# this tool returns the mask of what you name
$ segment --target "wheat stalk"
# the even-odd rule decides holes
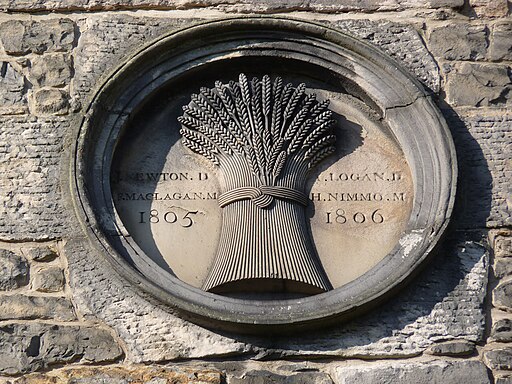
[[[303,82],[295,88],[289,83],[283,85],[283,81],[279,76],[272,82],[267,74],[261,80],[254,78],[249,82],[245,74],[240,74],[238,83],[231,81],[226,85],[216,81],[213,89],[202,87],[199,93],[191,95],[191,102],[183,108],[185,114],[177,119],[183,126],[182,135],[188,147],[218,164],[220,158],[215,155],[219,153],[229,156],[236,156],[246,161],[254,174],[260,178],[263,185],[267,183],[270,175],[274,183],[285,167],[287,161],[292,155],[297,162],[306,162],[310,168],[334,151],[335,136],[330,132],[333,124],[332,114],[328,109],[329,101],[317,102],[315,94],[306,94],[306,87]],[[202,146],[202,152],[197,151]]]

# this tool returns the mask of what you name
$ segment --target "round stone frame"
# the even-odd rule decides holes
[[[85,114],[78,136],[72,172],[74,176],[73,193],[78,216],[92,242],[123,277],[174,309],[183,317],[203,325],[242,332],[278,332],[294,330],[351,317],[381,301],[405,283],[426,259],[438,242],[448,223],[455,197],[457,167],[454,147],[446,122],[423,86],[396,62],[376,48],[344,33],[309,22],[277,17],[243,17],[206,22],[165,36],[143,49],[115,70],[95,95]],[[411,170],[414,186],[414,197],[411,214],[404,233],[393,250],[371,270],[350,283],[328,292],[300,299],[264,301],[234,299],[206,292],[191,286],[159,268],[133,241],[116,215],[110,190],[110,168],[115,146],[129,115],[147,97],[175,76],[214,60],[223,60],[237,55],[276,56],[314,63],[357,85],[372,106],[379,111],[401,147]]]

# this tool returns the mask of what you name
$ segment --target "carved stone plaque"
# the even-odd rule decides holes
[[[91,228],[96,242],[103,243],[114,266],[127,278],[199,322],[250,332],[262,328],[310,324],[354,314],[354,308],[363,308],[402,284],[418,265],[426,259],[449,221],[455,188],[455,163],[452,142],[443,120],[421,85],[384,54],[346,35],[308,23],[274,18],[244,18],[210,23],[171,35],[150,46],[112,77],[92,103],[92,112],[83,126],[77,153],[78,188],[87,218],[96,225]]]

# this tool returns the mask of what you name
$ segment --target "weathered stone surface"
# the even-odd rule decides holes
[[[114,361],[122,356],[122,351],[108,331],[104,329],[84,326],[67,326],[33,323],[29,324],[8,324],[0,327],[0,374],[7,375],[14,375],[33,371],[45,368],[52,364],[69,362],[92,363]]]
[[[495,384],[512,384],[512,375],[498,375],[496,376],[495,377]]]
[[[185,9],[194,8],[217,7],[229,12],[262,12],[266,13],[274,11],[319,11],[323,12],[356,11],[380,11],[399,10],[413,8],[428,8],[459,7],[463,6],[463,0],[354,0],[349,0],[333,2],[328,0],[313,0],[306,2],[295,0],[291,1],[277,0],[261,0],[256,3],[249,0],[238,1],[234,0],[210,0],[199,2],[191,0],[131,0],[127,1],[113,0],[55,0],[51,1],[43,0],[0,0],[0,9],[5,11],[28,10],[48,10],[52,11],[65,10],[85,10],[149,8],[162,9]]]
[[[492,32],[490,38],[489,58],[494,61],[508,60],[512,60],[512,21],[503,21],[495,24],[492,28]]]
[[[473,360],[471,361],[438,361],[401,363],[395,362],[391,362],[368,364],[352,364],[346,367],[341,367],[336,370],[336,375],[337,383],[342,384],[390,383],[397,384],[434,384],[457,383],[467,383],[482,384],[491,383],[485,365],[478,361]]]
[[[509,8],[508,1],[506,0],[469,0],[469,4],[472,8],[475,14],[479,17],[485,18],[496,17],[503,17],[507,16]]]
[[[75,38],[75,27],[73,22],[69,19],[49,19],[38,22],[31,21],[10,20],[0,24],[0,41],[6,53],[14,55],[23,55],[31,52],[36,53],[63,51],[67,51],[72,48]]]
[[[75,71],[72,99],[82,100],[95,90],[101,78],[145,44],[163,34],[190,26],[201,21],[197,19],[178,19],[151,17],[111,16],[105,17],[90,17],[85,20],[76,21],[82,33],[76,50],[74,67]],[[394,57],[434,91],[438,92],[440,81],[439,72],[436,64],[422,42],[417,32],[411,27],[387,21],[349,20],[335,21],[317,21],[363,39],[375,45]]]
[[[480,60],[485,58],[487,50],[487,29],[485,25],[455,24],[452,22],[445,25],[435,27],[430,30],[428,42],[431,52],[437,57],[448,60]]]
[[[493,291],[493,302],[494,306],[498,307],[498,308],[507,310],[512,310],[512,280],[508,280],[500,283]]]
[[[101,256],[93,254],[77,241],[68,241],[64,252],[70,264],[70,281],[75,301],[84,317],[93,319],[97,316],[111,326],[125,343],[128,362],[151,362],[184,358],[195,358],[234,355],[241,355],[252,352],[250,346],[243,342],[213,332],[181,319],[173,314],[170,308],[146,300],[125,281],[121,280]]]
[[[456,199],[454,217],[459,228],[480,228],[487,227],[494,228],[512,225],[510,203],[507,198],[509,182],[512,176],[509,164],[512,160],[512,152],[508,149],[512,134],[509,127],[512,122],[512,114],[507,110],[495,110],[484,113],[476,109],[458,116],[452,112],[445,114],[452,132],[457,152],[459,169],[458,188],[461,197]]]
[[[487,255],[484,247],[472,241],[450,244],[431,265],[405,290],[385,305],[351,322],[324,330],[285,337],[273,336],[271,340],[254,337],[219,335],[184,321],[174,315],[166,308],[144,298],[131,287],[120,279],[99,256],[95,256],[85,245],[77,242],[67,242],[65,253],[69,261],[70,280],[75,300],[81,312],[88,317],[97,316],[113,327],[126,344],[128,360],[138,362],[225,355],[240,355],[257,352],[259,358],[309,356],[363,356],[367,357],[392,356],[409,356],[418,354],[438,340],[463,339],[475,342],[482,339],[485,320],[482,304],[486,294],[487,276]],[[200,339],[201,343],[189,343],[193,339]]]
[[[0,249],[0,291],[9,291],[20,287],[28,283],[28,275],[29,271],[27,263],[23,257],[19,256],[12,252],[4,249]]]
[[[67,298],[57,297],[27,296],[28,295],[14,294],[12,295],[0,296],[0,320],[23,319],[52,319],[64,321],[68,321],[75,320],[76,318],[71,302]]]
[[[512,370],[512,347],[505,347],[503,348],[497,348],[484,352],[484,359],[488,367],[492,369],[499,370]]]
[[[435,92],[439,92],[440,82],[439,71],[437,65],[426,48],[416,30],[410,26],[387,21],[353,20],[345,20],[332,23],[328,23],[335,28],[367,41],[378,47],[384,51],[399,62],[428,87]]]
[[[61,187],[59,182],[63,144],[63,136],[71,123],[59,119],[33,120],[27,121],[21,118],[0,118],[0,174],[2,174],[2,183],[0,183],[0,203],[3,209],[3,218],[0,222],[0,239],[7,240],[24,240],[31,239],[40,240],[60,237],[68,225],[66,220],[70,213],[64,213],[61,200]]]
[[[46,246],[40,247],[34,247],[22,250],[23,253],[30,259],[39,262],[47,262],[52,261],[58,257],[58,255],[55,250],[50,247]]]
[[[240,376],[234,376],[229,379],[229,384],[332,384],[333,382],[328,374],[319,372],[302,372],[300,373],[283,375],[263,370],[254,370],[245,373]]]
[[[490,336],[492,341],[503,342],[512,342],[512,319],[501,319],[495,322],[492,327]]]
[[[471,355],[475,350],[475,343],[464,340],[454,340],[452,341],[444,342],[435,344],[428,348],[426,352],[433,355],[444,356],[460,356]]]
[[[41,292],[57,292],[62,290],[64,283],[64,274],[61,268],[54,266],[50,267],[36,268],[34,271],[34,275],[32,281],[32,289]]]
[[[494,253],[495,257],[499,258],[504,257],[512,257],[512,237],[510,234],[504,235],[498,234],[494,240]]]
[[[30,71],[29,72],[29,80],[34,84],[41,87],[49,86],[60,87],[69,84],[72,74],[72,64],[69,56],[64,54],[56,53],[54,54],[47,54],[33,59]]]
[[[17,379],[12,380],[12,384],[96,384],[100,383],[109,384],[126,384],[130,383],[139,384],[191,384],[195,383],[200,384],[224,384],[222,372],[216,370],[204,368],[182,367],[173,367],[133,366],[128,367],[115,365],[106,367],[83,367],[72,369],[55,370],[48,373],[35,373],[29,374]]]
[[[23,75],[16,70],[10,62],[0,62],[0,114],[21,114],[27,112],[27,103],[25,81]]]
[[[69,95],[65,91],[58,89],[48,88],[35,91],[34,98],[35,108],[34,112],[39,115],[60,115],[67,114],[70,106],[69,101]]]
[[[506,276],[512,275],[512,259],[510,258],[499,258],[497,259],[496,259],[493,267],[494,273],[494,275],[498,278],[502,278]]]
[[[505,65],[487,64],[477,64],[465,62],[450,66],[445,64],[445,69],[447,80],[446,88],[447,100],[452,106],[474,106],[478,107],[487,106],[504,106],[512,104],[512,97],[511,68]]]

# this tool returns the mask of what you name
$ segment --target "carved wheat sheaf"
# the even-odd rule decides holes
[[[329,100],[318,102],[315,95],[307,93],[305,83],[294,87],[291,83],[283,84],[282,78],[276,77],[273,82],[266,74],[262,79],[254,78],[250,81],[241,73],[238,82],[231,81],[228,85],[217,81],[214,88],[201,88],[199,94],[192,94],[190,103],[183,108],[184,113],[178,119],[182,126],[181,132],[183,145],[207,159],[221,170],[219,205],[223,208],[223,225],[216,258],[203,289],[214,291],[240,281],[256,279],[286,280],[297,282],[295,290],[300,290],[309,285],[324,291],[331,288],[311,244],[304,215],[304,207],[309,203],[304,191],[308,171],[334,152],[336,138],[332,131],[333,124],[332,113],[328,108]],[[294,284],[287,284],[287,289]]]

